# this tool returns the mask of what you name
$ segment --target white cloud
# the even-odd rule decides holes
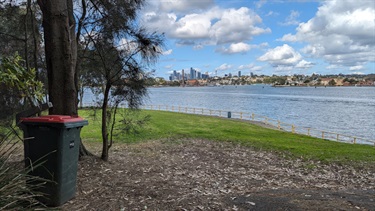
[[[277,41],[291,42],[295,42],[298,41],[296,36],[289,33],[287,34],[285,34],[281,39],[277,39]]]
[[[161,53],[164,55],[168,55],[172,54],[173,50],[171,49],[168,50]]]
[[[258,58],[259,61],[267,62],[274,67],[276,71],[290,71],[294,69],[295,68],[304,69],[308,69],[314,66],[315,64],[311,62],[307,61],[302,58],[301,54],[294,50],[293,48],[286,44],[282,45],[284,46],[279,46],[273,49],[268,50],[266,53]]]
[[[176,27],[174,32],[174,36],[181,39],[189,38],[190,39],[205,38],[209,36],[209,32],[211,25],[210,19],[207,17],[203,15],[195,14],[189,14],[182,18],[177,22],[176,23]]]
[[[179,8],[181,2],[196,2],[194,3],[185,3],[193,6],[197,1],[182,1],[177,5],[172,4],[167,8],[166,3],[157,1],[152,4],[162,4],[145,11],[142,16],[142,22],[147,28],[151,30],[165,33],[167,37],[172,38],[177,40],[179,44],[183,44],[196,45],[198,41],[202,45],[210,45],[236,43],[244,42],[252,39],[252,37],[266,33],[270,33],[272,29],[259,27],[257,25],[262,23],[262,19],[253,11],[245,6],[238,9],[228,8],[230,9],[224,9],[217,7],[211,7],[205,11],[201,10],[192,12],[188,10],[191,13],[181,14],[176,13],[174,8]],[[157,13],[155,12],[155,7],[163,7],[164,9]],[[206,2],[208,7],[212,4]]]
[[[263,67],[261,66],[256,66],[255,64],[251,63],[252,64],[245,65],[241,65],[236,69],[240,70],[244,70],[259,71],[263,69]]]
[[[266,4],[267,0],[261,0],[254,2],[255,6],[259,9],[260,8],[265,4]]]
[[[275,69],[276,72],[282,72],[290,74],[294,68],[292,67],[294,66],[284,66],[280,65],[282,66],[277,66]]]
[[[202,44],[198,44],[194,46],[193,49],[198,50],[203,49],[204,46]]]
[[[250,69],[254,67],[255,66],[252,62],[251,64],[245,65],[241,65],[237,68],[240,70]]]
[[[243,42],[238,42],[240,43],[232,43],[228,48],[222,47],[216,49],[215,51],[224,54],[233,54],[240,53],[244,54],[252,49],[259,48],[263,48],[268,47],[268,43],[254,44],[251,45]]]
[[[172,69],[173,65],[168,65],[164,66],[164,68],[168,69]],[[174,71],[169,71],[172,72]]]
[[[373,1],[366,1],[330,0],[323,3],[319,8],[315,16],[307,22],[301,24],[297,27],[295,35],[289,34],[284,35],[280,40],[294,42],[298,41],[309,43],[303,48],[302,52],[317,58],[322,58],[330,64],[326,69],[336,69],[336,67],[351,69],[365,66],[368,62],[375,62],[375,5]]]
[[[314,63],[303,60],[302,60],[298,62],[295,67],[297,68],[306,69],[310,68],[314,66]]]
[[[258,72],[264,69],[263,68],[262,66],[261,66],[255,66],[253,67],[249,70]]]
[[[359,66],[353,66],[348,69],[352,71],[354,71],[352,70],[356,71],[364,69],[365,68],[361,65],[357,65]]]
[[[270,11],[264,16],[268,17],[266,16],[275,16],[279,14],[274,12],[274,11]]]
[[[300,15],[298,11],[296,11],[292,10],[290,14],[281,25],[287,25],[285,26],[292,25],[298,25],[300,21],[297,20],[297,19],[299,16]]]
[[[270,45],[266,42],[264,42],[258,45],[259,48],[264,48],[269,46]]]
[[[159,10],[168,12],[173,11],[183,12],[187,11],[198,10],[206,9],[214,5],[214,0],[209,0],[189,1],[185,1],[167,0],[162,0],[164,1],[160,1],[159,8]]]
[[[225,63],[216,68],[214,69],[217,70],[221,71],[224,70],[228,70],[232,68],[232,65],[230,65]]]
[[[212,25],[210,33],[210,37],[215,40],[219,44],[237,42],[248,40],[253,36],[271,32],[270,28],[262,28],[256,27],[256,24],[261,23],[262,19],[256,14],[251,10],[245,7],[242,7],[238,9],[228,9],[223,11],[220,18],[217,22]]]
[[[275,48],[270,50],[263,55],[258,58],[259,61],[268,62],[272,64],[274,66],[292,66],[294,65],[302,59],[302,56],[291,47],[289,45],[285,44],[283,46],[279,46]]]
[[[171,29],[176,28],[177,15],[173,13],[158,13],[154,12],[154,10],[149,11],[151,12],[145,12],[142,16],[142,21],[144,22],[143,24],[151,30],[157,31],[160,32],[167,32],[169,33]]]
[[[229,48],[223,48],[216,50],[218,51],[225,54],[231,54],[240,53],[244,53],[248,52],[251,48],[252,47],[248,44],[241,42],[239,43],[234,43],[229,46]]]
[[[122,50],[130,52],[135,50],[138,47],[137,43],[131,40],[125,39],[124,38],[120,40],[117,47],[120,50]]]

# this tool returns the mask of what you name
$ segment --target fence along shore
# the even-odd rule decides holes
[[[202,108],[196,108],[179,106],[157,105],[145,105],[140,107],[141,109],[150,110],[154,110],[174,112],[201,115],[221,117],[237,119],[250,121],[259,122],[272,127],[279,130],[286,131],[293,133],[310,136],[323,139],[328,140],[346,143],[357,144],[375,145],[375,141],[367,138],[356,136],[347,135],[329,131],[327,131],[309,127],[300,127],[293,124],[287,123],[264,116],[253,113],[247,112],[235,112],[229,111],[208,109]],[[90,104],[85,104],[85,107],[98,107],[98,105]],[[127,106],[119,106],[124,108]]]
[[[179,106],[157,105],[146,105],[141,107],[142,109],[149,110],[154,110],[175,112],[193,114],[201,115],[222,117],[238,119],[242,120],[255,121],[260,122],[278,129],[279,130],[287,131],[293,133],[311,136],[323,139],[346,143],[359,144],[375,145],[375,140],[371,140],[369,139],[356,136],[341,134],[334,132],[328,131],[307,127],[300,127],[293,124],[283,122],[264,116],[253,113],[247,112],[235,112],[219,110],[215,110],[202,108],[196,108]]]

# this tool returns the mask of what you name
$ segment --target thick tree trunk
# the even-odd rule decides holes
[[[72,0],[38,0],[38,4],[43,12],[43,23],[46,59],[48,82],[48,87],[49,101],[52,102],[53,106],[49,111],[50,114],[70,115],[78,115],[78,91],[77,89],[78,79],[76,71],[77,55],[77,46],[75,30],[76,25],[73,10],[73,4]],[[81,141],[80,148],[80,156],[85,155],[90,155],[91,153],[85,149]]]
[[[46,59],[48,79],[48,86],[49,100],[53,105],[49,113],[52,114],[77,115],[77,102],[78,100],[76,87],[75,68],[77,54],[77,50],[75,32],[75,21],[73,15],[72,0],[56,0],[52,1],[48,0],[39,0],[38,3],[43,13],[43,22],[45,45]]]

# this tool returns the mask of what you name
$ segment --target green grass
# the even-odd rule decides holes
[[[170,112],[145,110],[140,112],[140,115],[151,115],[151,121],[136,134],[121,134],[115,138],[115,142],[134,143],[143,141],[164,139],[175,140],[186,138],[197,138],[218,141],[228,141],[241,144],[256,149],[277,152],[295,158],[318,160],[325,162],[348,163],[360,163],[375,164],[375,147],[367,145],[339,143],[297,134],[264,128],[247,122],[238,120],[204,116]],[[89,141],[101,141],[101,116],[99,111],[95,121],[92,115],[93,110],[80,110],[79,115],[89,120],[89,125],[83,128],[81,134],[83,139]]]

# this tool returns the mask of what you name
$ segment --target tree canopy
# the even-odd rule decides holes
[[[142,98],[147,94],[146,81],[148,77],[148,69],[158,58],[162,51],[164,38],[162,34],[149,32],[137,23],[137,14],[145,4],[145,0],[83,0],[79,1],[69,0],[39,0],[35,2],[30,0],[21,1],[3,0],[0,6],[0,13],[7,21],[0,21],[0,28],[5,28],[0,35],[12,41],[0,43],[3,48],[2,54],[7,50],[11,51],[22,50],[22,54],[25,58],[26,69],[30,71],[30,64],[36,71],[36,78],[46,70],[48,94],[49,100],[53,105],[49,113],[54,114],[76,115],[78,111],[78,90],[82,96],[85,85],[100,87],[104,97],[101,105],[103,116],[102,122],[103,150],[102,159],[108,160],[108,150],[111,145],[108,141],[108,129],[107,108],[116,107],[121,103],[125,103],[131,108],[137,108],[142,102]],[[11,31],[11,25],[23,26]]]

